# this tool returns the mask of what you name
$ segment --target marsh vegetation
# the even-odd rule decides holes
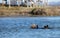
[[[60,6],[58,7],[59,6],[53,7],[54,6],[48,7],[20,7],[14,6],[16,7],[12,6],[11,8],[7,7],[2,7],[1,5],[0,10],[0,16],[23,16],[21,15],[26,16],[35,16],[33,15],[39,16],[37,15],[42,16],[60,16]]]

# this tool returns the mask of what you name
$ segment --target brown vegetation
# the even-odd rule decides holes
[[[23,7],[13,7],[9,8],[7,7],[0,7],[0,16],[30,16],[34,15],[45,16],[60,16],[60,7],[49,7],[39,8],[35,8]]]

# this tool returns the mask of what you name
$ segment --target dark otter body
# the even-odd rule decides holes
[[[36,27],[37,30],[39,28],[37,24]]]
[[[43,27],[46,29],[48,29],[49,28],[47,24],[46,26]]]
[[[53,29],[51,28],[47,25],[42,28],[43,29]]]
[[[51,28],[47,25],[41,28],[37,27],[39,26],[34,24],[31,26],[31,29],[53,29]]]

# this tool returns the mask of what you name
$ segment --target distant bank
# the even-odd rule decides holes
[[[56,7],[50,6],[52,7],[10,7],[12,8],[4,7],[0,7],[0,17],[3,17],[8,16],[6,17],[11,16],[60,16],[60,6],[54,6]]]

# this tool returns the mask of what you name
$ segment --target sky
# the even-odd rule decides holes
[[[60,0],[47,0],[50,2],[59,2]]]
[[[60,1],[60,0],[48,0],[48,2],[56,2]],[[0,3],[2,3],[2,0],[0,0]],[[9,1],[10,0],[8,0],[8,1]]]

